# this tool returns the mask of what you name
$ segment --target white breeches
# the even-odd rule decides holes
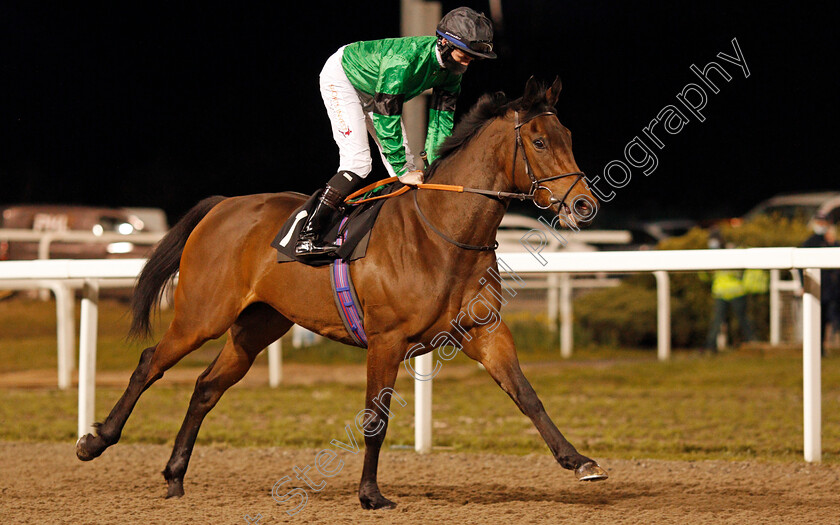
[[[321,93],[331,124],[334,139],[339,148],[340,161],[337,171],[348,170],[363,178],[371,172],[372,162],[368,136],[370,134],[379,148],[380,155],[390,177],[397,175],[382,153],[382,149],[372,123],[372,111],[366,110],[359,94],[347,77],[341,64],[341,58],[344,48],[343,46],[327,60],[320,74],[319,80]],[[407,167],[414,166],[413,156],[408,146],[404,124],[402,128],[403,142],[406,151]]]

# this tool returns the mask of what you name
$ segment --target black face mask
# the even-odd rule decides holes
[[[441,59],[443,60],[444,68],[453,73],[454,74],[461,75],[467,70],[467,66],[458,62],[453,59],[452,54],[454,47],[445,43],[439,45]]]

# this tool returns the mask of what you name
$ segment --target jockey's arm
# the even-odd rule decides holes
[[[402,129],[402,113],[405,100],[405,94],[401,93],[408,64],[406,60],[399,56],[393,56],[383,63],[374,96],[372,122],[384,155],[386,159],[398,176],[417,169],[415,165],[407,162]]]
[[[451,135],[454,125],[454,114],[456,107],[456,101],[460,91],[460,75],[449,85],[437,87],[433,89],[428,118],[428,128],[426,138],[425,147],[428,157],[428,163],[431,164],[438,157],[437,152],[438,148],[445,139]]]

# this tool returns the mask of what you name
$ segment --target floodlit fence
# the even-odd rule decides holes
[[[561,235],[549,224],[527,217],[508,213],[503,219],[496,238],[499,244],[498,253],[519,253],[540,254],[544,252],[586,252],[595,251],[597,245],[626,245],[632,240],[631,232],[624,230],[563,230]],[[555,331],[559,319],[560,345],[562,357],[571,357],[573,344],[573,295],[575,290],[605,288],[620,285],[620,277],[601,274],[581,275],[550,273],[533,273],[523,277],[522,288],[533,290],[545,290],[546,319],[550,330]]]
[[[88,231],[37,231],[29,229],[6,229],[0,228],[0,241],[15,242],[30,242],[38,244],[37,254],[39,259],[49,259],[51,246],[55,243],[107,243],[115,247],[114,253],[125,253],[131,250],[132,245],[155,245],[167,232],[121,234],[114,232],[103,232],[98,234]]]
[[[544,253],[541,260],[528,253],[501,253],[497,255],[515,274],[548,273],[590,273],[595,272],[618,273],[652,272],[657,278],[659,344],[658,353],[660,359],[667,359],[670,354],[670,317],[667,313],[670,293],[667,276],[669,272],[683,272],[748,269],[779,270],[802,270],[804,281],[802,287],[804,459],[813,463],[821,460],[821,399],[820,268],[840,268],[840,248],[751,248],[724,250],[691,250],[620,252]],[[417,381],[415,383],[415,448],[420,452],[431,451],[431,381]],[[414,369],[418,377],[431,377],[435,366],[432,353],[416,358]]]
[[[623,252],[545,253],[538,259],[530,253],[499,253],[498,258],[504,261],[511,273],[526,275],[531,274],[619,273],[652,272],[657,277],[660,308],[658,313],[659,339],[658,355],[661,360],[670,356],[670,332],[668,272],[726,270],[730,269],[803,270],[804,279],[802,296],[804,457],[806,461],[819,461],[821,457],[821,360],[819,283],[821,268],[840,268],[840,248],[754,248],[734,250],[694,250]],[[145,263],[145,259],[118,260],[48,260],[0,262],[0,289],[50,288],[56,293],[59,349],[59,387],[69,387],[73,360],[73,328],[73,290],[82,290],[79,342],[79,399],[78,432],[80,436],[90,432],[94,417],[98,300],[100,288],[126,284],[136,278]],[[415,449],[420,452],[430,451],[432,442],[431,381],[415,380]],[[270,381],[275,386],[280,380],[280,348],[276,343],[269,348]],[[434,355],[430,353],[417,358],[414,368],[418,376],[432,377]]]

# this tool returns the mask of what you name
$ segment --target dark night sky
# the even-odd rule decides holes
[[[148,3],[84,3],[84,8],[56,2],[2,2],[0,13],[0,203],[51,202],[163,207],[175,219],[201,197],[292,190],[310,192],[324,184],[335,169],[338,157],[318,90],[317,77],[324,60],[340,45],[358,40],[399,36],[399,1],[301,2],[292,14],[279,3],[180,3],[152,8]],[[505,26],[498,29],[496,43],[501,58],[471,65],[465,77],[458,116],[483,93],[500,90],[518,98],[531,74],[548,83],[558,74],[565,84],[558,110],[562,122],[573,131],[578,165],[593,177],[611,160],[622,158],[624,147],[668,104],[678,105],[676,95],[688,82],[699,82],[688,67],[718,60],[734,77],[708,98],[703,124],[694,119],[677,135],[664,136],[658,169],[647,178],[636,169],[629,184],[601,211],[605,221],[685,215],[696,219],[741,214],[759,201],[782,191],[839,189],[833,161],[837,88],[837,20],[829,2],[764,5],[752,2],[646,2],[534,0],[502,0]],[[737,38],[751,74],[747,79],[736,66],[716,59],[718,51],[734,55],[731,39]],[[443,2],[444,12],[461,4],[488,11],[487,2]]]

